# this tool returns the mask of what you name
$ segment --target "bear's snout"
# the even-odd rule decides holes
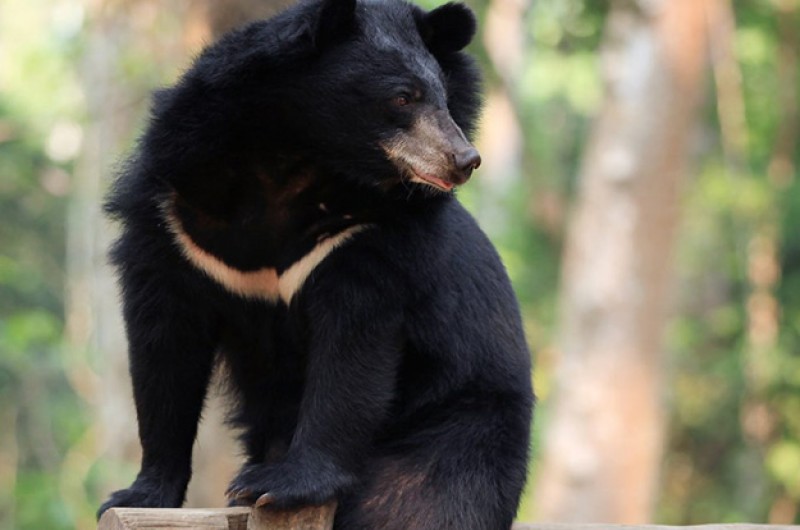
[[[475,147],[471,146],[465,150],[452,155],[452,160],[453,164],[456,169],[454,181],[455,184],[460,185],[466,182],[470,177],[473,171],[479,167],[481,163],[481,157],[478,151]]]
[[[412,181],[424,183],[446,191],[450,190],[455,186],[464,184],[471,176],[472,172],[480,166],[481,158],[477,149],[472,145],[447,111],[438,110],[430,112],[424,112],[419,115],[410,129],[381,144],[388,157],[404,171]]]

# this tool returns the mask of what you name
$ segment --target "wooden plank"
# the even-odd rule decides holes
[[[186,530],[331,530],[335,503],[319,507],[313,507],[294,512],[259,509],[252,510],[246,507],[214,509],[168,509],[112,508],[105,513],[98,524],[98,530],[169,530],[178,528]],[[526,523],[516,523],[512,530],[800,530],[800,526],[782,525],[734,524],[714,524],[695,526],[627,525],[602,524]]]
[[[196,530],[332,530],[336,502],[317,507],[308,507],[301,510],[286,511],[257,508],[252,510],[246,507],[217,509],[175,509],[113,508],[104,513],[98,525],[98,530],[166,530],[178,528]]]
[[[245,508],[203,509],[130,508],[112,508],[104,513],[98,524],[98,530],[132,530],[137,529],[160,530],[167,530],[177,528],[197,530],[247,530],[247,522],[251,509]]]

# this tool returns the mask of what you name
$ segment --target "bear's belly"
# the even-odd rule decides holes
[[[281,301],[288,305],[293,297],[300,289],[316,267],[334,250],[346,242],[369,225],[355,225],[319,240],[313,248],[279,273],[275,267],[266,267],[251,271],[243,271],[229,265],[219,258],[200,247],[183,229],[177,218],[171,217],[169,222],[171,230],[182,253],[192,265],[199,269],[227,290],[239,296],[276,302]]]

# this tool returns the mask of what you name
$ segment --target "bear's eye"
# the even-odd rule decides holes
[[[419,90],[415,90],[412,92],[403,92],[395,96],[392,100],[392,104],[397,107],[402,107],[418,102],[422,100],[422,92]]]
[[[393,98],[392,102],[394,106],[401,107],[409,105],[411,103],[411,99],[410,96],[406,95],[400,95]]]

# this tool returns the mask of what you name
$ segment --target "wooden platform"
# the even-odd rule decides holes
[[[162,509],[112,508],[105,513],[99,523],[98,530],[132,530],[136,529],[165,530],[176,528],[187,530],[330,530],[332,518],[335,506],[324,506],[317,508],[306,509],[299,512],[278,512],[246,508],[202,509]],[[740,524],[717,524],[681,527],[650,525],[631,526],[604,524],[585,524],[579,525],[542,523],[534,524],[516,523],[512,530],[567,530],[571,529],[590,530],[766,530],[800,530],[800,526]]]

